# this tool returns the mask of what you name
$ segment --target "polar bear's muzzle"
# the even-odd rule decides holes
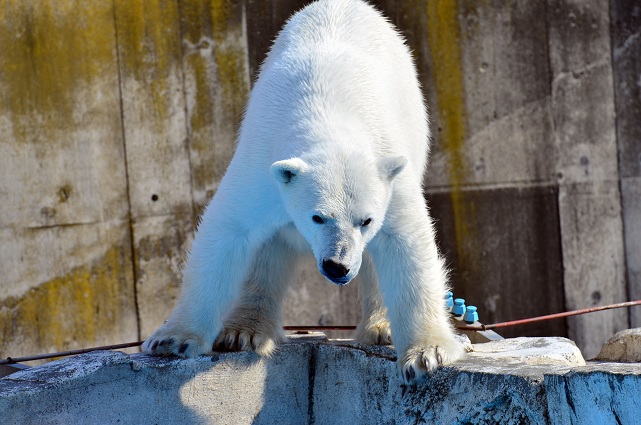
[[[329,280],[334,283],[340,286],[344,285],[350,282],[351,278],[349,275],[350,270],[344,265],[336,262],[332,260],[323,260],[321,269],[321,273]]]

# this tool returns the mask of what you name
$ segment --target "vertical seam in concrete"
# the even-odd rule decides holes
[[[314,405],[314,387],[316,371],[317,355],[318,346],[314,345],[313,344],[310,354],[308,374],[308,424],[315,424]]]
[[[623,277],[625,284],[625,292],[627,301],[631,299],[630,281],[628,271],[628,257],[627,253],[628,245],[626,242],[627,236],[626,228],[624,191],[622,177],[622,161],[619,134],[618,105],[617,80],[615,51],[612,19],[614,7],[611,0],[609,3],[608,23],[609,27],[610,47],[610,63],[612,75],[612,87],[614,115],[614,132],[617,151],[617,171],[619,195],[620,214],[622,235],[621,239],[623,243]],[[632,322],[632,309],[627,309],[627,313],[628,327],[630,327]]]
[[[563,235],[564,229],[564,225],[561,212],[562,206],[561,202],[562,190],[562,181],[563,175],[559,172],[558,167],[559,145],[557,131],[557,124],[554,114],[555,90],[554,83],[555,79],[551,55],[550,35],[551,31],[550,18],[550,1],[548,0],[544,3],[545,13],[546,41],[546,54],[549,77],[548,83],[549,97],[549,103],[548,107],[552,140],[554,149],[555,159],[554,176],[556,181],[555,185],[557,190],[556,196],[557,204],[557,219],[559,243],[559,256],[561,263],[562,300],[564,308],[568,309],[566,286],[566,270],[564,243]],[[569,334],[570,330],[569,322],[566,317],[564,320],[566,332]]]
[[[132,211],[129,168],[127,156],[127,148],[125,126],[122,81],[122,71],[120,57],[120,46],[118,34],[118,25],[116,9],[116,0],[113,0],[112,3],[114,30],[116,49],[116,57],[118,84],[118,93],[120,113],[121,129],[121,134],[123,146],[123,155],[125,166],[126,189],[128,218],[129,231],[131,250],[131,262],[133,281],[133,288],[136,318],[137,334],[138,340],[142,339],[141,332],[140,307],[137,291],[137,284],[138,278],[136,268],[136,259],[135,261],[136,252]]]
[[[552,67],[550,43],[550,30],[549,7],[549,1],[545,1],[543,5],[544,9],[545,17],[546,56],[548,73],[548,87],[549,99],[547,107],[548,117],[551,130],[551,135],[554,149],[553,151],[555,156],[554,160],[556,165],[558,154],[557,148],[554,115],[552,107],[553,99],[553,91],[554,77]],[[560,198],[561,194],[558,171],[555,165],[554,176],[555,181],[553,185],[556,191],[557,212],[556,216],[558,233],[558,257],[561,262],[561,281],[562,287],[561,294],[563,307],[567,307],[566,301],[565,282],[565,263],[563,260],[563,242]],[[564,318],[563,320],[566,336],[569,330],[568,318]]]
[[[181,75],[182,95],[184,99],[185,129],[185,134],[186,138],[184,142],[189,164],[190,185],[191,207],[192,223],[197,223],[198,218],[194,202],[194,179],[192,159],[191,142],[191,138],[192,138],[187,95],[186,82],[185,59],[186,59],[185,44],[185,34],[183,22],[183,14],[182,1],[177,0],[177,6],[179,22],[178,21],[179,29],[181,56],[181,65],[180,63]]]

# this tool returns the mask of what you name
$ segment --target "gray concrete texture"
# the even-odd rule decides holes
[[[114,423],[253,424],[365,424],[386,423],[409,424],[420,423],[443,424],[580,424],[635,423],[641,411],[637,401],[641,388],[641,365],[586,362],[573,342],[562,338],[522,338],[478,344],[466,360],[440,369],[415,385],[405,385],[397,374],[393,349],[389,347],[364,347],[347,340],[328,341],[318,336],[300,336],[281,347],[271,359],[262,359],[251,353],[217,353],[196,359],[156,358],[142,354],[127,355],[119,352],[97,352],[57,361],[13,374],[0,380],[0,408],[3,424],[110,424]]]
[[[641,284],[626,269],[626,262],[634,270],[636,252],[628,245],[641,238],[635,229],[641,218],[640,213],[620,190],[624,176],[619,169],[619,151],[640,144],[638,137],[624,142],[618,126],[638,128],[641,121],[640,109],[628,109],[625,123],[619,122],[614,73],[624,74],[630,86],[638,86],[639,74],[638,61],[612,62],[615,39],[628,39],[639,31],[634,2],[581,1],[551,1],[541,2],[449,2],[447,6],[426,6],[427,25],[407,35],[411,45],[418,46],[419,63],[433,116],[435,144],[425,189],[439,227],[439,238],[453,269],[453,282],[457,293],[480,307],[487,323],[624,301],[628,292]],[[507,336],[547,334],[566,335],[575,340],[586,356],[592,358],[609,335],[630,325],[628,312],[621,310],[504,331]],[[638,92],[629,91],[619,97],[638,106]],[[460,68],[460,96],[455,93],[456,80],[453,68]],[[618,36],[623,25],[627,25],[625,37]],[[446,7],[454,7],[457,11],[448,16]],[[618,15],[618,21],[611,21],[610,14]],[[622,195],[629,202],[622,208]]]
[[[274,36],[287,18],[309,0],[258,1],[192,0],[154,4],[137,1],[53,1],[28,1],[8,3],[0,18],[0,99],[0,173],[0,358],[145,339],[168,316],[179,293],[181,264],[200,211],[216,190],[233,152],[236,131],[250,86]],[[554,0],[519,2],[440,0],[373,0],[398,27],[414,52],[432,121],[433,149],[425,193],[436,221],[439,243],[450,267],[455,294],[478,306],[482,322],[491,323],[641,298],[641,6],[637,0]],[[309,260],[294,271],[284,310],[286,325],[356,324],[360,316],[355,284],[339,289],[326,283]],[[641,309],[617,310],[503,330],[503,335],[558,335],[573,338],[589,359],[613,333],[631,326],[641,326]]]
[[[618,332],[604,344],[595,360],[623,362],[630,363],[636,363],[641,362],[641,328],[634,328]]]

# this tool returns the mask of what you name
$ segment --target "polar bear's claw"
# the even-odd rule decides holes
[[[211,351],[197,333],[180,331],[178,328],[167,323],[160,328],[150,337],[143,343],[142,347],[145,352],[152,355],[167,356],[175,355],[183,358],[196,357],[200,355],[208,353]]]
[[[253,351],[262,356],[269,357],[273,354],[278,344],[282,342],[284,338],[278,331],[270,332],[263,330],[252,329],[248,328],[244,329],[237,329],[230,327],[225,327],[212,346],[215,351]]]
[[[418,380],[423,376],[428,373],[434,372],[439,366],[448,365],[464,357],[468,347],[457,338],[446,346],[437,346],[433,345],[425,348],[414,348],[409,350],[399,361],[400,373],[407,383]]]
[[[439,366],[443,364],[443,358],[439,351],[439,347],[432,346],[426,349],[406,355],[401,366],[401,373],[406,382],[410,383],[420,378],[427,373],[433,372]]]

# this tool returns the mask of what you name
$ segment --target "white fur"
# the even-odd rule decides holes
[[[408,380],[462,357],[465,351],[452,330],[444,304],[446,273],[435,243],[433,226],[421,191],[429,140],[427,117],[411,55],[395,29],[374,9],[360,0],[320,0],[294,15],[277,38],[250,96],[235,155],[216,194],[203,216],[185,267],[182,294],[173,315],[143,345],[148,353],[193,356],[211,351],[213,346],[254,350],[267,356],[283,338],[279,310],[292,264],[299,252],[312,249],[321,272],[337,284],[345,284],[362,269],[363,318],[357,335],[364,343],[389,344],[390,325],[402,372]]]

